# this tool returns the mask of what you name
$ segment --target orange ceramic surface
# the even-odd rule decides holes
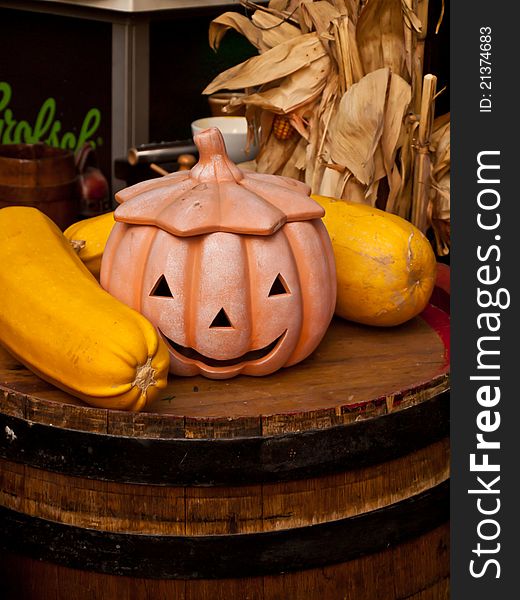
[[[330,240],[321,219],[324,210],[308,196],[308,186],[290,179],[241,171],[228,159],[220,132],[211,128],[195,137],[201,160],[192,170],[141,183],[120,192],[116,197],[121,203],[114,214],[116,222],[104,252],[100,282],[114,296],[144,314],[158,329],[170,350],[172,372],[181,375],[201,374],[213,378],[228,378],[238,374],[265,375],[301,361],[315,349],[325,333],[333,313],[336,295],[335,265]]]

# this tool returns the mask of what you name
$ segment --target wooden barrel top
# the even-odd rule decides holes
[[[321,344],[309,358],[299,364],[265,377],[240,376],[230,380],[212,380],[199,377],[184,378],[172,377],[162,395],[143,413],[131,413],[90,407],[42,380],[21,365],[6,352],[0,348],[0,390],[3,394],[0,412],[32,422],[81,431],[143,438],[224,438],[266,436],[320,429],[376,417],[421,403],[449,390],[449,317],[444,310],[430,304],[421,315],[401,326],[390,328],[379,328],[360,325],[335,318]]]
[[[449,514],[449,446],[448,315],[432,305],[421,316],[400,327],[390,329],[370,328],[335,319],[319,349],[302,364],[263,378],[243,377],[226,381],[175,378],[155,405],[156,412],[136,414],[88,408],[44,383],[6,355],[0,354],[0,382],[5,390],[0,405],[0,547],[68,568],[139,577],[188,582],[239,577],[262,578],[292,571],[307,573],[339,564],[350,570],[349,562],[418,540],[409,553],[413,559],[428,547],[428,568],[446,569],[446,556],[429,535],[442,527]],[[216,596],[209,587],[208,598]]]

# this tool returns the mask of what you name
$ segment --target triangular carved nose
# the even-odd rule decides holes
[[[232,328],[232,326],[228,316],[222,307],[211,323],[210,328]]]

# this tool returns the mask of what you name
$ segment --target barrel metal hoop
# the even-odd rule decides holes
[[[361,468],[389,461],[436,442],[449,435],[449,392],[446,391],[417,405],[378,417],[332,427],[274,436],[219,439],[151,438],[126,437],[80,431],[55,427],[0,414],[0,457],[49,471],[73,476],[124,483],[184,486],[250,485],[315,477],[342,471]]]
[[[81,528],[36,518],[5,508],[0,508],[0,546],[9,551],[69,567],[109,574],[158,579],[210,579],[234,577],[253,577],[321,567],[344,562],[381,551],[421,535],[447,522],[449,515],[449,482],[446,481],[427,491],[392,505],[357,516],[310,526],[263,533],[206,536],[164,536],[118,533]]]

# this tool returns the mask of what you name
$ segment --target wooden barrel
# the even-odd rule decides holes
[[[40,144],[22,144],[0,145],[0,208],[13,205],[19,205],[35,207],[43,212],[64,229],[74,222],[77,218],[80,189],[74,156],[72,152],[39,143]]]
[[[448,358],[449,318],[443,309],[430,305],[422,315],[395,329],[370,328],[335,319],[316,353],[300,364],[263,378],[240,377],[225,381],[176,377],[147,413],[137,414],[91,408],[45,383],[4,353],[0,355],[1,410],[0,417],[0,567],[3,598],[69,599],[156,598],[216,600],[221,599],[440,600],[449,598],[448,458],[449,377]]]

